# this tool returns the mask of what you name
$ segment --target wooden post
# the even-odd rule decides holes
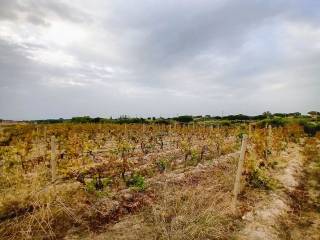
[[[52,181],[53,183],[56,179],[56,141],[55,136],[52,136],[51,139],[51,160],[50,164],[51,166],[51,171]]]
[[[264,146],[265,150],[264,148],[265,155],[265,159],[268,160],[268,138],[267,134],[268,124],[266,123],[264,130]]]
[[[44,137],[46,143],[47,140],[47,127],[45,125],[44,130]]]
[[[236,211],[237,197],[240,192],[240,183],[242,172],[243,165],[244,161],[247,144],[247,135],[244,134],[242,140],[242,142],[240,156],[238,164],[235,181],[233,193],[232,205],[232,209],[233,213],[236,213]]]
[[[0,127],[0,135],[1,139],[4,133],[3,129],[4,129],[1,125]]]
[[[44,160],[46,159],[46,155],[47,143],[47,126],[45,126],[44,129],[44,140],[43,147],[42,151]]]
[[[41,155],[40,150],[40,140],[39,136],[40,136],[39,132],[39,128],[37,125],[36,130],[36,155],[35,153],[36,157],[39,157]]]
[[[272,144],[272,127],[270,124],[268,127],[268,151],[271,152]]]

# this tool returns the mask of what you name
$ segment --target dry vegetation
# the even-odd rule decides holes
[[[292,211],[282,217],[281,220],[280,230],[282,233],[282,238],[285,239],[296,240],[302,238],[308,240],[316,240],[320,238],[320,165],[320,133],[316,136],[308,139],[302,144],[303,148],[304,161],[303,164],[304,165],[303,176],[298,187],[290,195],[291,199]]]
[[[1,166],[0,187],[0,239],[7,239],[158,239],[230,239],[243,225],[241,217],[260,196],[277,187],[277,182],[272,176],[281,166],[280,154],[285,151],[289,143],[298,143],[304,134],[300,126],[292,125],[272,129],[272,137],[266,128],[252,128],[250,133],[247,124],[216,128],[198,124],[194,125],[90,124],[52,124],[48,125],[23,125],[7,126],[2,129],[0,139],[0,162]],[[238,214],[233,214],[230,207],[234,180],[242,134],[250,134],[250,139],[246,157],[244,176],[246,180],[239,198]],[[52,181],[50,160],[52,144],[56,144],[57,178]],[[51,140],[54,134],[56,141]]]

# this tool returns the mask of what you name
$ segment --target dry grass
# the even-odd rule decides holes
[[[235,217],[230,214],[230,203],[235,167],[234,158],[225,163],[214,166],[210,166],[202,172],[190,173],[185,173],[185,178],[181,181],[168,183],[152,190],[157,196],[157,201],[140,211],[138,220],[143,222],[134,225],[140,229],[133,239],[149,238],[166,239],[204,239],[224,239],[232,233],[234,225],[233,221]],[[17,185],[5,194],[1,196],[0,207],[1,216],[7,216],[0,222],[0,233],[1,239],[62,239],[70,229],[81,233],[96,231],[99,227],[108,222],[110,209],[108,204],[114,201],[109,197],[98,198],[89,194],[77,182],[62,183],[45,186],[42,183],[46,177],[39,168],[34,175],[30,175],[29,181],[23,181],[22,185]],[[121,239],[113,229],[115,239]],[[128,236],[134,236],[129,231],[124,239],[128,239]],[[132,231],[133,227],[126,226],[126,230]],[[115,228],[120,227],[116,223]]]
[[[79,184],[62,184],[58,186],[50,186],[42,191],[35,193],[24,198],[16,198],[7,196],[0,209],[9,213],[15,213],[12,215],[6,215],[8,219],[4,219],[0,224],[0,233],[1,239],[55,239],[61,237],[67,229],[71,227],[74,224],[80,224],[81,220],[77,216],[79,212],[79,204],[84,199],[79,190]]]
[[[66,182],[62,183],[48,184],[48,168],[44,165],[38,165],[33,172],[26,174],[21,174],[21,172],[12,171],[7,174],[8,183],[0,185],[5,187],[1,188],[0,201],[0,239],[57,239],[64,235],[67,229],[74,225],[80,225],[85,224],[79,216],[79,212],[85,208],[84,202],[87,200],[87,195],[78,182]]]
[[[308,138],[304,143],[303,153],[305,158],[304,165],[304,175],[298,187],[291,195],[291,202],[293,211],[284,216],[280,220],[281,225],[279,226],[283,239],[297,240],[301,239],[312,240],[318,240],[320,236],[320,179],[319,175],[320,169],[320,156],[319,139],[315,138]]]
[[[198,175],[186,174],[184,181],[172,182],[160,185],[154,190],[157,195],[157,200],[152,204],[144,208],[138,213],[124,217],[117,223],[109,226],[100,234],[90,234],[84,239],[115,239],[119,240],[126,239],[163,239],[178,240],[183,239],[187,240],[204,239],[230,239],[235,231],[239,228],[239,221],[238,216],[233,215],[230,208],[234,178],[235,165],[233,160],[225,164],[221,164],[215,167],[209,167],[205,171]],[[83,239],[83,236],[78,238],[70,236],[68,239]]]
[[[177,187],[164,189],[164,194],[159,202],[150,209],[146,214],[146,218],[149,218],[151,223],[153,226],[152,230],[158,239],[227,239],[233,226],[232,221],[232,217],[230,209],[230,201],[231,197],[230,192],[219,191],[219,185],[217,186],[205,187],[203,186],[191,187],[181,190]]]

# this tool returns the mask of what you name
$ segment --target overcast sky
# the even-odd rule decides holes
[[[88,1],[70,0],[0,0],[0,118],[9,119],[34,119],[68,117],[83,115],[106,117],[111,116],[115,117],[125,114],[132,116],[174,116],[184,114],[257,114],[268,110],[272,112],[284,112],[320,110],[320,0],[145,0],[92,0]]]

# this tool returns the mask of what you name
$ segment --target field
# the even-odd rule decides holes
[[[299,124],[286,124],[282,126],[263,125],[254,123],[239,123],[226,126],[203,123],[180,124],[175,122],[170,124],[130,124],[92,123],[82,124],[68,123],[46,124],[17,124],[2,126],[0,132],[0,239],[298,239],[302,231],[309,231],[311,239],[319,239],[319,210],[319,168],[319,135],[308,136]],[[244,166],[241,172],[241,187],[235,207],[232,203],[234,186],[243,136],[248,136],[245,152]]]

